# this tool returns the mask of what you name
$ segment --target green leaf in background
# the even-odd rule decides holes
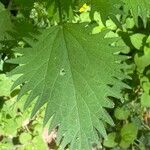
[[[119,107],[115,109],[114,115],[117,119],[122,120],[126,120],[130,114],[130,112],[127,108],[121,107]]]
[[[11,86],[13,85],[13,81],[8,77],[7,78],[5,74],[0,74],[0,96],[10,96]]]
[[[117,133],[113,132],[109,134],[108,135],[107,139],[105,139],[103,145],[110,148],[116,147],[118,144],[115,140],[116,138],[116,134]]]
[[[30,142],[31,142],[32,138],[33,137],[29,134],[31,133],[27,133],[25,132],[21,134],[19,138],[19,139],[22,144],[26,144]]]
[[[141,96],[141,106],[146,107],[150,107],[150,83],[149,78],[144,76],[145,77],[141,78],[141,86],[143,90],[143,92]]]
[[[146,46],[144,48],[144,54],[140,55],[141,54],[136,54],[134,58],[135,63],[137,67],[137,69],[141,74],[143,72],[146,67],[150,65],[150,48]]]
[[[23,64],[13,70],[10,74],[24,74],[17,79],[13,86],[13,88],[23,83],[25,83],[19,95],[19,98],[28,92],[30,93],[25,104],[25,108],[28,108],[32,101],[37,98],[35,106],[32,112],[33,117],[39,109],[46,103],[47,104],[44,122],[45,125],[53,115],[52,123],[50,128],[55,128],[59,123],[58,138],[57,136],[58,143],[62,140],[61,145],[63,149],[68,143],[71,143],[70,148],[72,150],[78,149],[79,150],[91,150],[92,146],[92,143],[99,143],[95,128],[99,131],[102,136],[106,137],[106,132],[103,123],[104,122],[114,125],[113,121],[105,109],[105,107],[112,108],[114,105],[111,100],[106,97],[110,95],[122,99],[120,92],[122,88],[127,86],[116,78],[123,79],[126,77],[120,69],[124,67],[118,62],[126,58],[115,53],[120,51],[120,48],[109,45],[117,40],[113,38],[104,38],[106,32],[101,32],[101,33],[93,35],[87,31],[93,31],[85,24],[65,24],[62,26],[55,26],[43,32],[38,38],[39,41],[31,44],[31,48],[16,49],[17,52],[23,54],[23,56],[9,61],[12,63],[18,63]]]
[[[126,29],[132,29],[135,25],[134,19],[132,18],[127,18],[126,21],[125,25],[124,25]]]
[[[150,94],[145,92],[143,94],[142,92],[141,101],[141,105],[144,107],[150,107]]]
[[[39,150],[47,150],[47,146],[46,141],[45,143],[41,136],[40,134],[39,136],[35,136],[32,140],[33,143],[32,148],[35,147],[33,148],[37,149],[37,146]]]
[[[139,33],[137,33],[132,35],[131,34],[130,39],[132,44],[137,50],[141,50],[141,48],[143,45],[144,41],[143,41],[146,36],[146,35]]]
[[[3,150],[9,150],[13,148],[11,147],[15,147],[14,146],[12,142],[12,139],[10,137],[9,139],[5,139],[1,142],[0,143],[0,149]]]
[[[130,145],[131,144],[133,143],[137,136],[138,130],[137,126],[133,123],[129,123],[127,124],[126,124],[122,127],[121,132],[121,139],[120,146],[123,148],[128,148]]]
[[[149,90],[150,90],[150,82],[149,82],[149,79],[148,76],[143,76],[143,77],[141,77],[141,79],[140,79],[140,85],[141,85],[141,87],[143,88],[144,91],[146,92],[149,93]],[[148,73],[148,72],[147,72]],[[147,75],[148,75],[148,74]]]
[[[107,19],[110,17],[111,19],[117,23],[116,15],[119,14],[120,14],[120,12],[119,8],[121,4],[121,0],[106,0],[108,1],[102,0],[92,0],[90,1],[91,7],[91,11],[92,15],[93,15],[95,11],[100,12],[101,18],[103,23],[105,24]],[[90,0],[86,0],[88,1]]]
[[[126,4],[124,5],[125,11],[125,15],[129,14],[127,12],[130,10],[136,24],[137,26],[138,24],[138,17],[140,16],[143,21],[145,28],[148,20],[148,18],[150,15],[149,8],[150,10],[150,1],[148,0],[121,0]]]
[[[10,38],[10,37],[7,32],[7,31],[11,31],[12,29],[12,25],[9,12],[8,13],[8,9],[7,11],[4,6],[0,1],[0,42],[6,39]],[[0,44],[0,50],[2,46],[1,43]]]
[[[20,126],[20,124],[18,125],[14,118],[10,118],[6,117],[7,118],[2,118],[8,121],[6,122],[4,127],[3,130],[5,135],[8,136],[16,136],[18,127]],[[11,114],[6,114],[7,116]]]

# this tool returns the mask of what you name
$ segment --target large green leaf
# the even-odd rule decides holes
[[[130,10],[137,25],[138,23],[138,17],[141,17],[142,21],[143,20],[145,27],[147,22],[148,17],[150,17],[150,10],[149,12],[150,6],[150,1],[148,0],[131,0],[133,1],[129,0],[121,0],[125,3],[124,7],[125,6],[126,15],[128,10],[129,11]]]
[[[62,26],[55,26],[43,31],[42,35],[37,38],[38,42],[30,42],[31,48],[15,49],[18,52],[22,54],[22,57],[9,61],[12,63],[19,63],[20,65],[10,73],[11,75],[16,74],[21,74],[14,84],[13,88],[23,83],[25,83],[22,88],[18,98],[29,92],[29,95],[25,104],[26,109],[36,97],[36,103],[32,113],[32,117],[45,103],[47,104],[44,122],[45,125],[52,116],[53,117],[50,129],[59,125],[58,136],[58,144],[61,140],[62,147],[65,147],[70,142],[70,150],[91,150],[92,143],[99,143],[98,140],[97,130],[102,136],[106,137],[106,131],[103,122],[106,122],[112,125],[114,125],[113,121],[105,109],[106,108],[112,108],[114,105],[112,101],[107,97],[110,96],[121,98],[120,90],[125,86],[119,79],[123,79],[125,77],[121,71],[122,65],[118,62],[123,59],[121,55],[115,54],[121,49],[118,47],[111,46],[111,43],[114,43],[116,39],[110,38],[104,38],[106,33],[104,32],[93,35],[89,33],[89,27],[85,27],[86,24],[65,24]]]

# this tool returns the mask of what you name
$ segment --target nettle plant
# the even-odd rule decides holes
[[[150,13],[150,0],[106,0],[30,0],[12,0],[9,4],[6,10],[1,2],[0,5],[0,26],[1,54],[5,52],[7,55],[6,62],[14,64],[9,70],[8,75],[18,75],[12,87],[13,90],[21,84],[21,88],[17,98],[19,99],[24,95],[28,93],[28,97],[24,105],[25,109],[29,107],[34,100],[35,104],[31,114],[31,118],[37,113],[42,106],[46,105],[45,115],[43,124],[46,125],[50,119],[51,121],[49,128],[50,132],[54,128],[58,127],[57,139],[57,143],[60,144],[62,149],[69,145],[70,150],[91,150],[94,144],[99,145],[99,139],[102,137],[107,139],[106,124],[113,126],[115,125],[110,115],[107,110],[114,107],[114,98],[123,102],[124,98],[121,92],[124,88],[130,88],[123,82],[130,77],[126,75],[123,70],[126,66],[123,62],[127,57],[121,54],[122,49],[125,49],[125,44],[119,44],[122,38],[109,36],[109,30],[105,28],[98,33],[92,35],[92,31],[96,23],[94,16],[95,12],[99,13],[103,24],[106,25],[107,19],[111,20],[115,23],[119,30],[122,30],[122,26],[127,16],[133,17],[136,25],[138,26],[138,18],[142,20],[145,27]],[[90,22],[83,22],[75,18],[83,11],[87,10],[87,5],[89,10]]]

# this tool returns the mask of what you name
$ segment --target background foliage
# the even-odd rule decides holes
[[[40,45],[48,47],[52,37],[56,34],[57,29],[54,29],[53,35],[49,34],[52,30],[51,26],[55,27],[63,22],[71,22],[80,24],[75,28],[67,26],[64,34],[68,34],[67,29],[73,34],[82,35],[82,40],[78,36],[78,41],[82,43],[87,49],[91,46],[95,47],[95,43],[101,43],[99,49],[103,47],[109,58],[111,58],[110,62],[112,66],[110,74],[115,70],[115,75],[119,78],[120,73],[117,74],[113,61],[116,59],[108,56],[112,53],[106,51],[111,49],[121,50],[121,65],[123,68],[124,75],[120,77],[126,84],[114,86],[114,93],[109,93],[110,98],[115,104],[113,109],[107,109],[111,117],[107,119],[108,115],[104,113],[104,121],[99,130],[98,141],[99,145],[94,145],[93,148],[118,150],[123,149],[133,149],[146,150],[150,149],[150,75],[150,44],[149,15],[150,4],[149,0],[134,1],[124,0],[105,1],[103,0],[86,0],[82,1],[70,0],[59,1],[55,0],[15,0],[11,1],[1,0],[0,5],[0,92],[0,149],[23,149],[27,150],[36,149],[63,149],[71,148],[68,141],[70,137],[64,138],[65,143],[56,145],[49,141],[44,141],[43,134],[43,122],[46,106],[39,109],[43,104],[37,105],[36,102],[29,106],[29,102],[34,99],[28,99],[29,95],[28,90],[19,94],[20,100],[16,103],[17,96],[24,85],[24,80],[20,82],[16,82],[20,75],[8,76],[8,72],[14,73],[14,68],[18,68],[18,62],[21,64],[30,61],[30,58],[34,58],[36,49],[42,50]],[[84,22],[89,23],[95,38],[89,39],[90,35],[84,34],[87,31],[80,31],[79,26]],[[106,84],[110,84],[114,81],[111,80],[106,67],[106,71],[102,77]],[[76,126],[70,126],[67,119],[64,125],[66,125],[71,133],[76,131]],[[33,62],[29,65],[31,74],[32,67],[41,64],[43,60],[40,61],[36,60],[34,65]],[[62,39],[59,35],[56,44],[63,40],[68,40],[67,47],[71,45],[69,40],[71,37]],[[84,142],[95,133],[91,132],[92,134],[88,137],[81,136],[81,141]],[[80,149],[88,149],[90,146],[80,143]],[[33,114],[39,110],[39,111],[31,120],[29,117],[33,109]],[[39,55],[36,59],[47,56],[48,52],[44,51],[43,56]],[[87,114],[83,121],[89,125]],[[118,47],[111,47],[107,48],[106,44],[111,44]],[[106,140],[100,135],[106,136],[105,129],[106,129],[108,136]],[[108,40],[103,39],[101,35],[105,33]],[[24,111],[24,101],[28,100],[25,104],[28,110]],[[81,44],[75,45],[82,51]],[[93,67],[89,67],[89,71],[94,72]],[[41,78],[42,75],[36,78],[35,83]],[[14,89],[11,88],[15,81],[16,85]],[[112,118],[114,121],[115,125],[110,127],[109,123],[113,125]],[[78,56],[79,58],[87,63],[88,61]],[[34,85],[29,83],[29,90]],[[61,70],[61,75],[65,74],[64,70]],[[71,149],[78,147],[78,140],[76,145]],[[25,53],[26,58],[20,57]],[[106,106],[105,102],[101,103],[102,106]],[[62,126],[61,137],[64,132]],[[25,75],[27,68],[23,70]],[[49,36],[44,37],[48,32]],[[105,82],[105,76],[107,76],[107,80]],[[117,80],[112,84],[117,84]],[[107,82],[108,78],[111,83]],[[85,38],[88,42],[84,42]],[[80,53],[82,57],[84,53]],[[82,68],[78,69],[82,72]],[[96,78],[100,80],[100,76]],[[78,88],[82,88],[81,84]],[[101,87],[105,89],[105,85]],[[99,65],[97,60],[96,65]],[[90,132],[87,129],[87,134]],[[108,105],[111,106],[112,102]],[[121,87],[127,87],[122,89]],[[57,45],[55,48],[58,49]],[[54,111],[59,111],[55,109]]]

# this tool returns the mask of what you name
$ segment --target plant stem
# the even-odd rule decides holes
[[[12,0],[10,0],[7,8],[9,10],[11,10],[12,4]]]
[[[62,11],[60,0],[57,0],[58,4],[59,17],[60,23],[61,24],[63,22]]]

